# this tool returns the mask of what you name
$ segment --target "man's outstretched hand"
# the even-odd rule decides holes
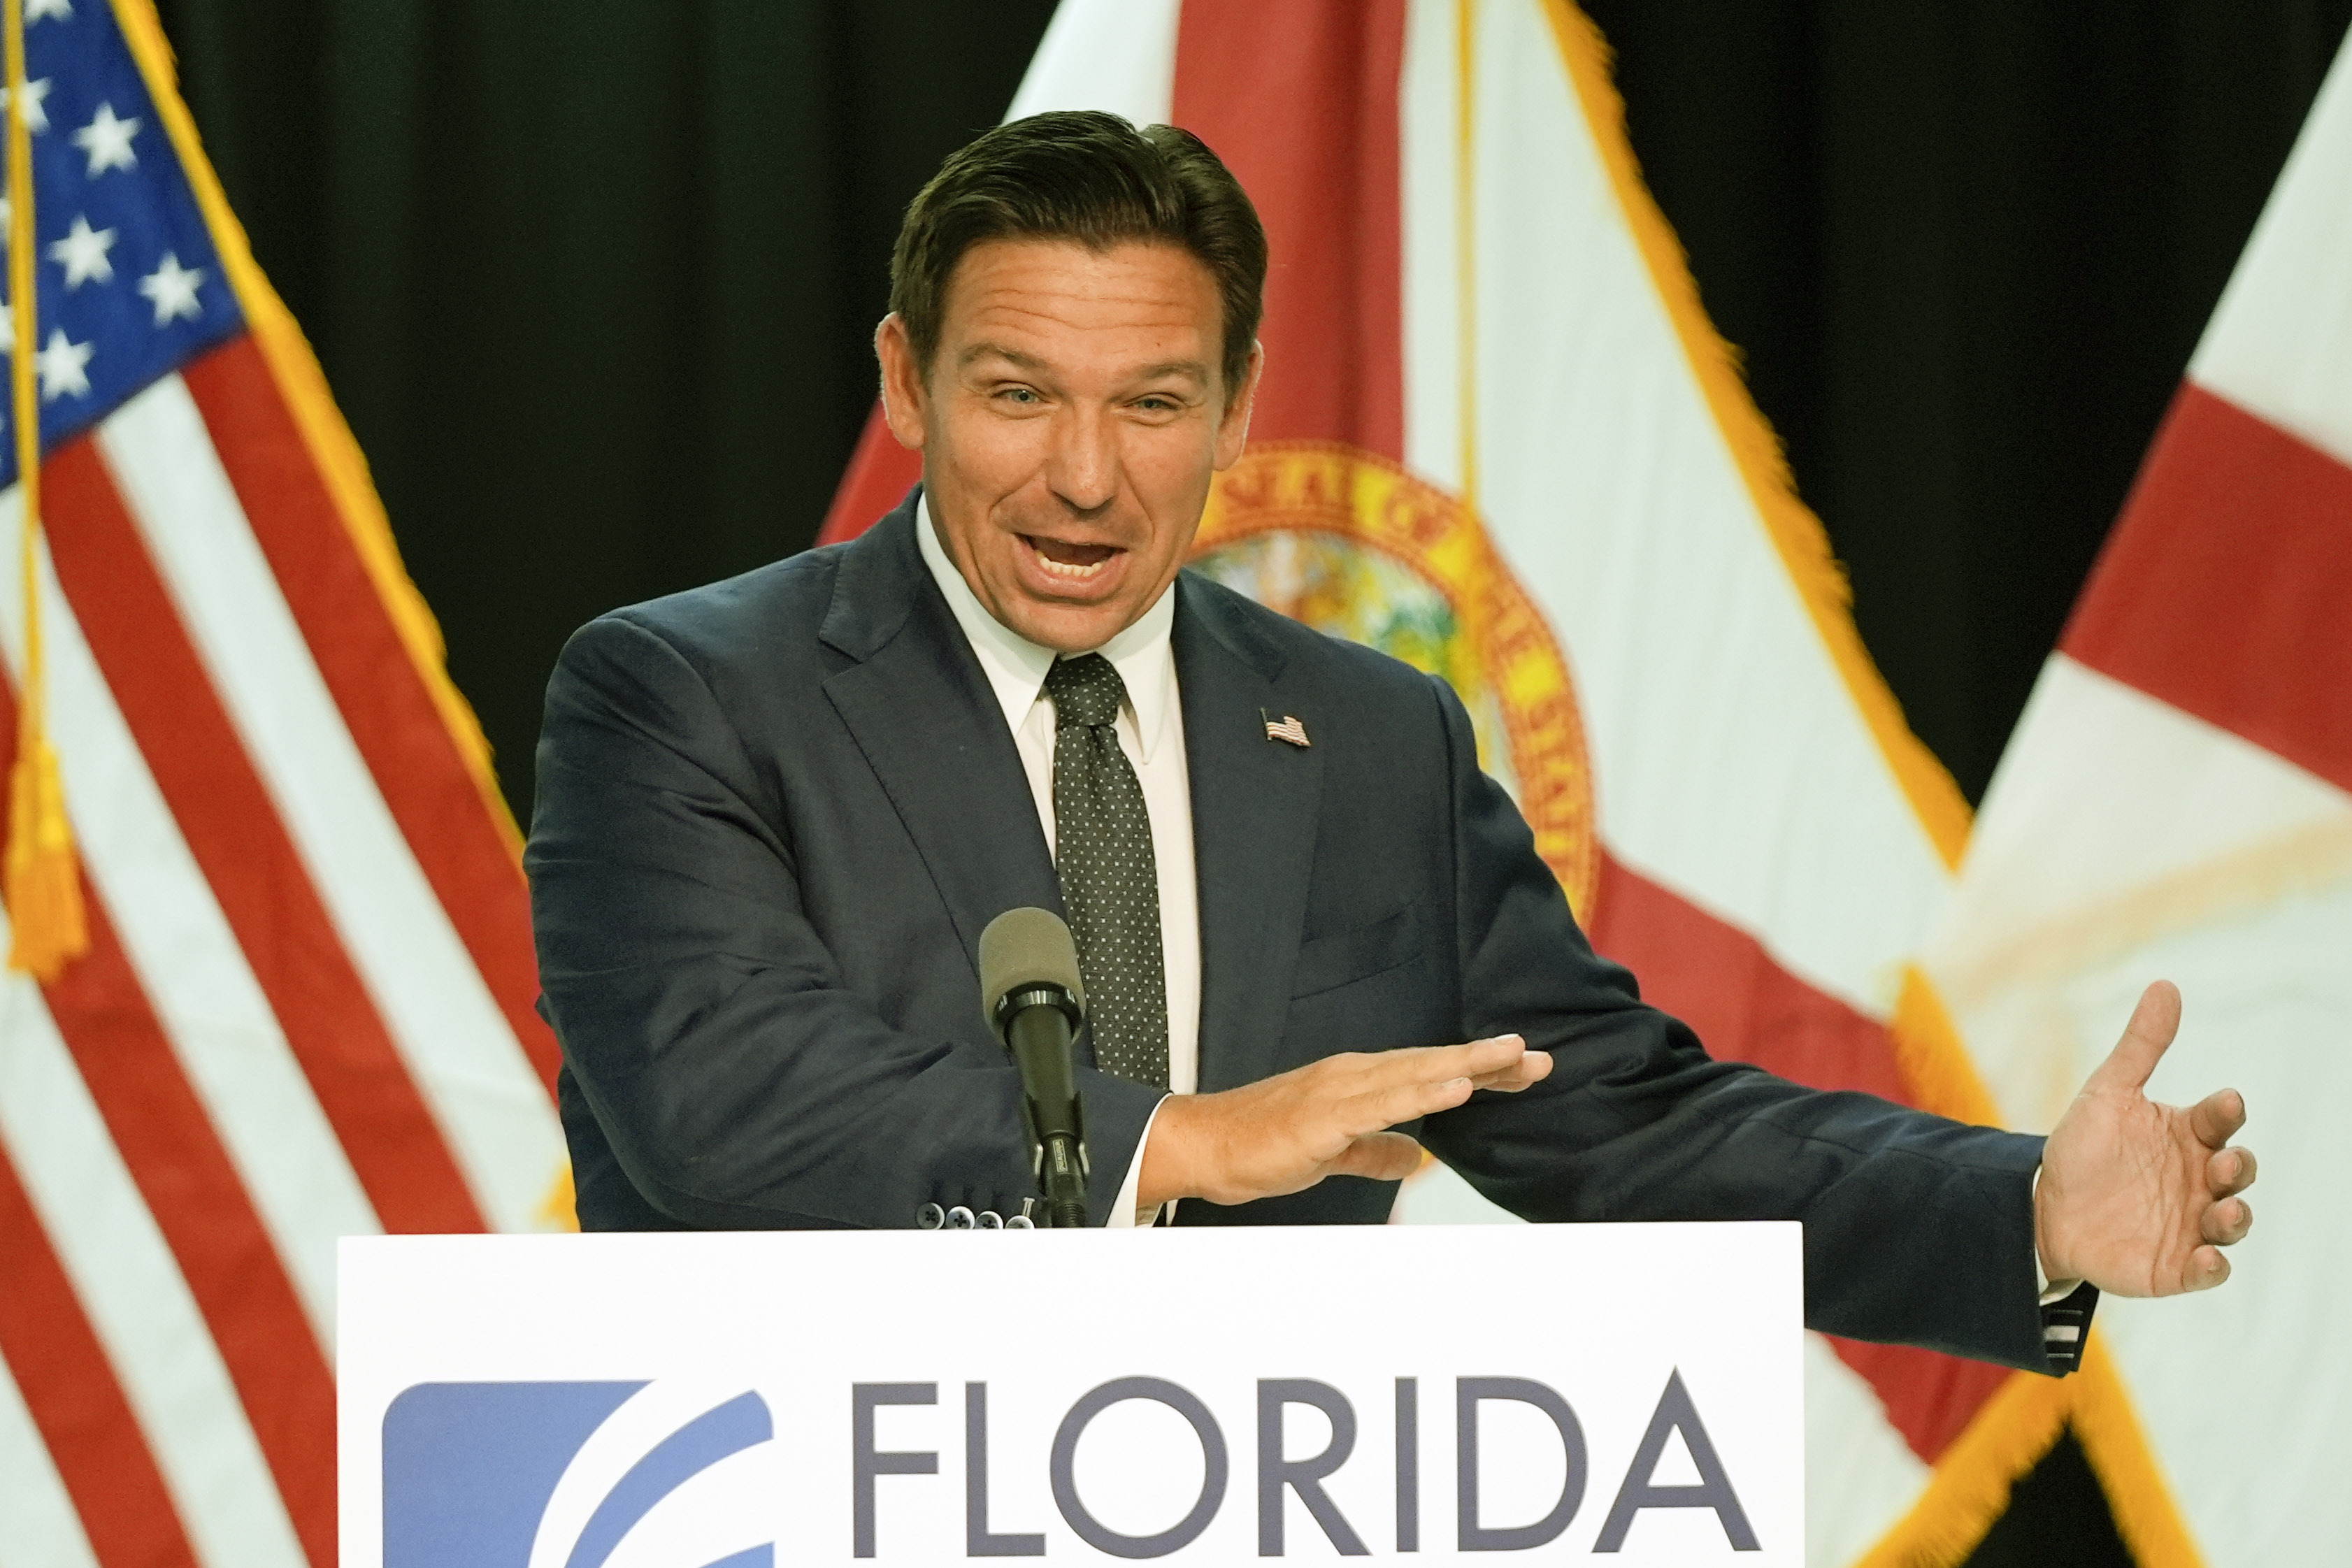
[[[2037,1246],[2050,1281],[2086,1280],[2103,1291],[2128,1296],[2159,1296],[2210,1288],[2227,1279],[2231,1267],[2220,1249],[2245,1237],[2252,1223],[2251,1207],[2239,1194],[2256,1178],[2253,1155],[2228,1143],[2247,1119],[2242,1097],[2233,1089],[2216,1092],[2186,1110],[2148,1101],[2142,1089],[2178,1030],[2180,996],[2171,983],[2159,981],[2145,991],[2117,1047],[2092,1075],[2047,1139],[2035,1200]]]
[[[1509,1035],[1457,1045],[1334,1055],[1268,1079],[1218,1093],[1172,1096],[1162,1102],[1148,1136],[1139,1184],[1139,1206],[1148,1209],[1174,1197],[1199,1197],[1225,1206],[1298,1191],[1336,1174],[1396,1180],[1416,1169],[1422,1151],[1412,1138],[1388,1128],[1463,1103],[1477,1088],[1516,1092],[1542,1079],[1552,1068],[1549,1053],[1528,1051],[1521,1037]]]

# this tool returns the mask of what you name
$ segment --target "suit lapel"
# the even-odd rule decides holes
[[[1288,711],[1276,681],[1285,663],[1282,653],[1203,581],[1188,574],[1180,579],[1173,639],[1190,769],[1202,943],[1201,1090],[1212,1092],[1255,1081],[1290,1065],[1277,1058],[1306,908],[1320,794],[1321,753],[1269,740],[1261,708],[1280,718]]]
[[[925,862],[976,972],[979,934],[998,913],[1024,904],[1062,912],[1058,883],[1015,747],[985,676],[916,549],[913,497],[845,550],[821,639],[855,661],[825,682],[824,692],[866,759]],[[1276,685],[1285,656],[1213,588],[1189,574],[1179,580],[1173,642],[1190,770],[1202,946],[1200,1088],[1206,1092],[1255,1081],[1288,1066],[1278,1051],[1305,914],[1320,794],[1321,753],[1267,739],[1261,708],[1279,717],[1297,709]]]
[[[1062,911],[1058,884],[1017,750],[986,677],[917,551],[913,497],[845,549],[821,638],[856,661],[826,681],[824,690],[855,739],[925,862],[976,973],[980,933],[997,914],[1024,904]]]

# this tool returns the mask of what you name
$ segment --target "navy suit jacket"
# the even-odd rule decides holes
[[[550,685],[528,859],[545,1006],[565,1050],[561,1103],[587,1228],[909,1227],[926,1202],[1012,1212],[1034,1190],[1014,1071],[981,1016],[975,952],[982,927],[1011,906],[1061,907],[1056,877],[1014,745],[980,666],[917,551],[913,497],[859,539],[599,618],[571,639]],[[1217,1092],[1341,1051],[1448,1043],[1514,1030],[1555,1058],[1550,1077],[1518,1095],[1487,1093],[1407,1129],[1501,1207],[1532,1220],[1799,1218],[1802,1222],[1811,1326],[2049,1370],[2035,1299],[2030,1188],[2041,1140],[1948,1122],[1861,1094],[1815,1092],[1707,1054],[1685,1025],[1640,1001],[1633,977],[1592,953],[1513,803],[1477,767],[1471,724],[1449,686],[1371,650],[1323,636],[1190,572],[1179,578],[1172,636],[1191,775],[1202,948],[1199,1087]],[[1105,1218],[1160,1092],[1082,1066],[1097,1222]],[[1335,1177],[1300,1193],[1227,1208],[1187,1199],[1180,1224],[1381,1222],[1395,1184]],[[1301,718],[1312,747],[1269,742],[1260,711]]]

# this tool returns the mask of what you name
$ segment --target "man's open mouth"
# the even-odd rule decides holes
[[[1085,581],[1098,574],[1112,559],[1124,552],[1117,546],[1078,543],[1025,535],[1022,537],[1043,569],[1053,577],[1074,582]]]

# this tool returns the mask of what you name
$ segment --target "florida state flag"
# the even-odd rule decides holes
[[[1859,1089],[1974,1121],[2000,1114],[1914,963],[1948,901],[1969,813],[1944,770],[1911,735],[1858,640],[1820,526],[1794,496],[1779,449],[1701,309],[1676,243],[1638,177],[1600,37],[1562,0],[1064,0],[1010,114],[1087,107],[1191,128],[1223,157],[1254,197],[1272,238],[1262,383],[1249,454],[1215,488],[1194,564],[1265,601],[1450,677],[1478,723],[1485,764],[1512,789],[1596,945],[1637,971],[1650,997],[1694,1023],[1711,1049],[1821,1086]],[[2158,1533],[2177,1528],[2106,1359],[2064,1385],[1905,1349],[1814,1340],[1809,1367],[1811,1561],[1953,1563],[1966,1556],[2067,1420],[2095,1410],[2104,1471],[2146,1481],[2130,1495]],[[827,535],[845,538],[887,510],[918,473],[877,422],[842,488]],[[1501,1218],[1441,1169],[1407,1185],[1400,1218]]]

